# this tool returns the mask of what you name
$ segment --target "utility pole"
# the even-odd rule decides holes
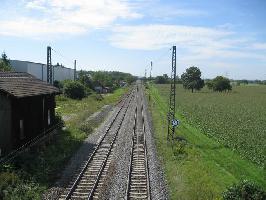
[[[74,81],[76,81],[76,60],[74,60]]]
[[[147,69],[145,69],[145,78],[146,80],[147,73]]]
[[[150,74],[150,81],[151,79],[152,75],[151,77],[152,73],[152,66],[153,64],[151,60]]]
[[[173,46],[172,55],[172,63],[171,80],[171,84],[170,93],[169,104],[168,119],[168,131],[167,140],[169,141],[171,137],[172,141],[175,133],[175,127],[178,126],[179,122],[175,118],[175,106],[176,88],[176,46]]]
[[[51,47],[49,46],[47,46],[47,83],[52,84],[53,84],[52,77],[53,71],[52,67],[51,54]]]

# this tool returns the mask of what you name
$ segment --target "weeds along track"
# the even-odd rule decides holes
[[[148,167],[147,152],[146,145],[144,116],[143,111],[143,94],[141,89],[142,85],[138,84],[136,99],[137,101],[135,112],[134,128],[132,138],[131,154],[129,170],[128,177],[127,189],[126,194],[126,199],[150,199],[149,173]]]
[[[112,158],[114,144],[116,140],[119,131],[124,120],[125,116],[133,98],[134,94],[134,90],[123,100],[125,101],[120,102],[121,106],[115,115],[98,144],[76,179],[71,187],[67,189],[68,193],[63,195],[58,199],[99,199],[99,192],[104,183],[105,178]]]

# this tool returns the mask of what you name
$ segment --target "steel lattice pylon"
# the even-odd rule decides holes
[[[175,118],[175,105],[176,87],[176,46],[173,46],[172,51],[172,64],[171,79],[171,83],[170,94],[169,103],[168,120],[168,131],[167,140],[173,139],[175,131],[175,126],[172,125],[172,122]]]
[[[51,54],[51,48],[49,45],[47,48],[47,83],[53,84],[52,76],[53,70],[52,72],[53,68],[52,70]]]

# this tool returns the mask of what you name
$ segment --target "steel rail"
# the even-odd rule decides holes
[[[132,93],[132,91],[125,99],[117,113],[116,113],[114,118],[113,118],[111,122],[105,131],[104,135],[101,138],[99,142],[92,153],[90,157],[86,162],[85,165],[82,170],[79,174],[75,181],[72,185],[69,192],[67,194],[65,198],[66,200],[71,199],[72,194],[73,194],[77,187],[79,183],[87,169],[90,163],[96,154],[97,151],[101,145],[103,141],[106,137],[114,123],[118,117],[118,116],[124,107],[130,95],[134,95]],[[131,97],[128,102],[128,106],[127,107],[124,115],[122,121],[121,119],[121,124],[122,124],[124,117],[130,104],[132,96]],[[108,157],[110,152],[108,150],[108,154],[107,157]],[[88,197],[90,194],[89,192]],[[117,133],[119,131],[118,129]],[[99,174],[100,173],[96,174],[99,175]],[[97,180],[99,178],[98,176]]]
[[[134,123],[133,130],[132,139],[131,146],[130,159],[130,163],[128,173],[127,185],[126,194],[126,199],[129,199],[130,184],[131,180],[132,164],[131,165],[133,158],[134,142],[134,138],[136,131],[136,123],[137,111],[137,107],[135,108]]]
[[[102,165],[100,170],[97,175],[97,179],[96,179],[92,189],[88,196],[88,199],[91,200],[93,197],[95,191],[98,185],[100,178],[105,166],[106,166],[107,161],[112,149],[117,137],[118,133],[120,130],[126,114],[128,109],[131,102],[131,98],[130,101],[128,105],[121,121],[118,126],[118,129],[116,131],[115,136],[112,141],[112,142],[108,151],[108,153]]]
[[[125,199],[134,199],[134,197],[135,196],[130,196],[131,193],[132,179],[133,166],[134,158],[134,149],[138,144],[137,148],[139,148],[139,144],[144,144],[143,145],[144,156],[143,160],[141,156],[139,159],[139,151],[137,151],[138,153],[137,158],[137,162],[145,162],[145,172],[141,172],[144,173],[146,177],[146,181],[145,182],[146,186],[142,187],[142,189],[146,190],[146,198],[144,196],[143,199],[146,199],[150,200],[150,189],[149,170],[147,154],[146,136],[146,131],[145,122],[143,100],[142,96],[140,96],[141,106],[141,113],[142,129],[143,139],[142,143],[139,141],[139,137],[137,129],[137,119],[138,111],[137,113],[138,107],[136,107],[135,112],[135,120],[133,132],[132,137],[131,149],[130,162],[128,173],[128,177],[126,193]],[[141,189],[138,189],[135,191],[140,192]],[[137,199],[143,197],[135,197]],[[138,92],[142,94],[143,95],[140,90]],[[141,176],[144,174],[137,174]],[[136,196],[139,193],[135,193]]]

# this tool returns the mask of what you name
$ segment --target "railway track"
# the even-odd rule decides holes
[[[123,122],[134,95],[132,91],[122,103],[122,105],[115,115],[113,119],[109,125],[100,141],[93,152],[76,179],[71,187],[67,189],[68,193],[63,195],[58,199],[99,199],[99,192],[103,186],[106,175],[112,159],[113,149],[119,131]]]
[[[150,199],[149,175],[147,157],[146,143],[145,132],[145,127],[143,109],[142,94],[140,89],[137,89],[138,94],[137,97],[137,102],[135,112],[134,128],[132,138],[131,154],[129,170],[128,177],[127,189],[126,194],[126,199]],[[138,87],[142,87],[139,84]]]

